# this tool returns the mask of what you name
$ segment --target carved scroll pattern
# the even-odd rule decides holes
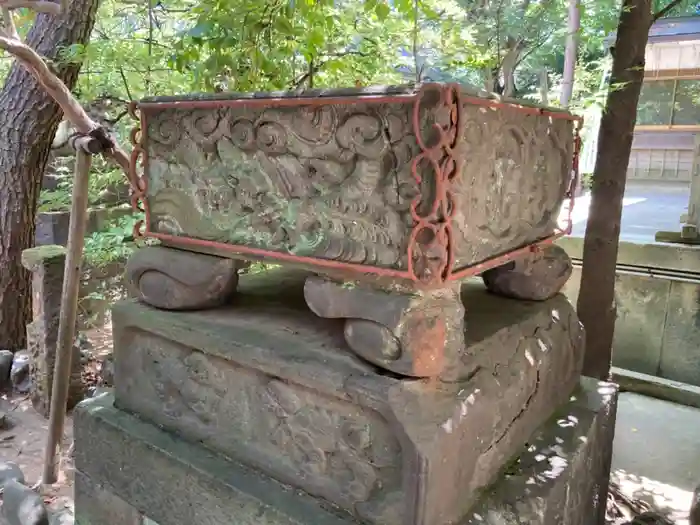
[[[456,182],[460,205],[455,217],[455,235],[459,237],[456,265],[462,267],[476,263],[496,254],[503,253],[551,235],[557,226],[558,215],[571,179],[574,135],[571,120],[553,119],[545,115],[528,114],[505,107],[494,109],[467,104],[463,106],[465,157],[464,175]]]
[[[393,467],[397,457],[397,447],[388,436],[377,435],[377,425],[358,411],[355,415],[344,414],[329,407],[319,406],[315,397],[307,392],[296,390],[279,381],[270,381],[262,395],[266,411],[266,424],[269,428],[270,441],[286,454],[288,458],[299,466],[300,473],[311,479],[331,481],[333,492],[342,495],[349,505],[369,500],[373,490],[383,484],[380,468]]]
[[[408,232],[412,224],[409,206],[417,191],[409,167],[417,149],[409,122],[409,107],[401,105],[348,105],[299,106],[288,108],[150,109],[148,114],[147,169],[151,231],[260,248],[288,253],[405,270]]]
[[[281,481],[295,486],[313,495],[324,498],[354,513],[358,504],[373,502],[388,491],[400,489],[401,453],[399,445],[385,421],[376,414],[359,406],[257,373],[234,367],[172,343],[137,335],[132,342],[145,350],[142,354],[142,363],[129,379],[142,394],[141,399],[159,399],[158,405],[152,408],[158,423],[184,433],[187,438],[200,440],[206,445],[255,467]],[[153,388],[153,393],[144,390]]]

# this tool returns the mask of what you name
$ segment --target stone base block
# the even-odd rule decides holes
[[[80,510],[76,517],[77,525],[98,525],[102,524],[109,525],[113,524],[126,525],[143,525],[144,517],[136,508],[102,486],[84,473],[76,470],[74,480],[75,502],[75,508]]]
[[[200,445],[194,445],[113,407],[113,396],[108,393],[79,404],[74,413],[76,484],[75,488],[76,520],[79,525],[136,525],[140,515],[160,525],[344,525],[357,522],[349,520],[336,508],[213,453]]]
[[[76,461],[76,518],[79,525],[188,525],[199,523],[214,525],[334,525],[366,524],[333,505],[277,482],[258,472],[209,451],[201,445],[192,444],[122,411],[114,408],[111,393],[79,404],[75,417]],[[520,456],[509,465],[496,483],[484,492],[461,525],[595,525],[601,523],[606,498],[616,411],[617,391],[615,386],[584,378],[569,402],[552,419],[535,433]]]
[[[492,483],[508,460],[519,453],[523,444],[569,397],[580,377],[584,334],[572,306],[561,296],[533,304],[491,296],[480,282],[465,285],[462,299],[467,306],[465,343],[452,381],[422,381],[383,372],[350,352],[345,341],[342,320],[323,319],[308,311],[304,296],[305,274],[269,274],[242,279],[234,305],[202,312],[166,312],[134,302],[117,303],[113,310],[116,407],[318,498],[342,508],[360,522],[378,525],[453,525],[465,517],[482,489]]]
[[[582,377],[580,386],[574,393],[570,402],[559,410],[554,418],[534,435],[521,455],[505,469],[500,479],[486,491],[463,525],[600,525],[604,523],[616,418],[618,390],[616,385]]]

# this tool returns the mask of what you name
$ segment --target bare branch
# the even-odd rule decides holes
[[[134,100],[132,95],[130,89],[125,73],[124,69],[120,66],[119,67],[119,72],[125,88],[126,92],[127,95],[130,101]]]
[[[6,36],[0,36],[0,47],[17,58],[22,65],[60,106],[64,113],[64,117],[82,134],[88,135],[100,129],[99,125],[92,120],[62,81],[52,72],[46,63],[32,48],[18,40],[13,39]],[[105,151],[106,155],[112,157],[128,176],[129,170],[129,157],[121,148],[112,141],[112,151]]]
[[[48,93],[63,109],[66,119],[72,123],[81,133],[88,133],[96,127],[80,105],[60,79],[53,74],[44,60],[29,46],[17,40],[2,36],[0,40],[0,47],[20,60],[21,64],[29,71]]]
[[[682,2],[682,0],[674,0],[671,2],[662,9],[654,14],[652,21],[655,22],[664,17]]]
[[[7,8],[2,8],[2,15],[4,23],[4,30],[10,38],[17,39],[19,42],[20,38],[15,25],[11,10]]]
[[[0,0],[0,8],[11,10],[26,8],[30,9],[36,12],[45,13],[56,15],[61,13],[63,3],[68,3],[68,0],[62,0],[62,4],[55,3],[51,1],[43,0]]]

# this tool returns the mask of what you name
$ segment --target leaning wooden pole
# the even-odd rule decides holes
[[[72,347],[74,343],[77,317],[79,291],[88,205],[88,187],[91,164],[91,154],[101,150],[99,142],[90,137],[81,137],[72,141],[76,152],[76,159],[66,261],[62,294],[54,375],[51,394],[48,442],[45,450],[44,465],[41,483],[47,485],[56,483],[66,416],[66,409],[71,373]]]

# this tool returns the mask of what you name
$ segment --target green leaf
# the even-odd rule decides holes
[[[186,33],[192,38],[196,38],[201,39],[206,36],[209,35],[212,30],[213,26],[212,22],[205,21],[201,21]]]
[[[295,32],[294,28],[289,19],[282,16],[278,16],[274,22],[276,30],[288,35],[293,35]]]
[[[390,8],[387,4],[383,3],[380,3],[376,5],[375,12],[379,20],[383,21],[389,16],[390,12]]]

